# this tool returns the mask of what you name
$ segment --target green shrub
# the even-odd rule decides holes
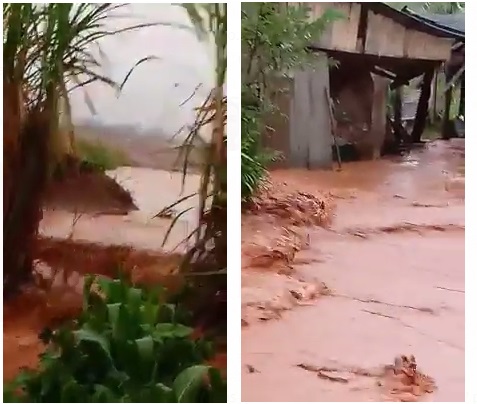
[[[191,338],[192,329],[181,323],[188,318],[177,306],[160,302],[159,293],[132,287],[122,280],[90,277],[85,283],[82,315],[76,320],[54,331],[45,330],[40,337],[50,345],[45,353],[41,355],[39,369],[34,371],[24,371],[4,389],[4,402],[203,402],[226,402],[226,384],[217,369],[203,363],[212,353],[211,343]],[[91,287],[95,280],[100,292],[92,292]]]
[[[127,156],[123,151],[109,147],[98,141],[89,141],[81,139],[77,139],[76,144],[79,158],[84,166],[97,170],[102,171],[115,169],[115,168],[129,164],[129,160]]]
[[[262,145],[261,134],[263,130],[260,117],[260,112],[251,106],[247,106],[243,101],[241,118],[242,124],[241,161],[241,189],[242,201],[247,201],[256,193],[262,183],[266,178],[268,174],[267,165],[275,158],[275,154],[267,151]]]
[[[267,175],[267,165],[278,156],[263,149],[261,137],[265,132],[266,118],[272,113],[280,113],[274,94],[284,91],[277,83],[282,78],[292,78],[295,71],[305,68],[312,68],[320,61],[317,54],[308,50],[308,45],[317,40],[331,22],[344,16],[335,10],[327,9],[319,19],[311,18],[311,9],[305,3],[290,7],[285,3],[248,2],[242,4],[241,22],[242,84],[242,145],[241,149],[242,167],[242,201],[246,201],[254,195]]]

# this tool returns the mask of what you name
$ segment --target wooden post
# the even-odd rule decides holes
[[[464,72],[461,77],[461,81],[460,96],[459,106],[458,115],[461,116],[465,116],[465,72]]]
[[[393,104],[394,114],[394,132],[396,139],[399,143],[404,140],[402,134],[402,85],[395,88],[394,106]]]
[[[446,90],[445,95],[445,106],[443,118],[441,131],[443,139],[448,140],[450,139],[450,132],[449,128],[450,122],[450,108],[452,100],[452,97],[453,87],[451,86]]]
[[[439,71],[437,68],[434,72],[431,89],[431,98],[429,108],[429,113],[430,121],[433,125],[437,120],[438,118],[437,115],[437,99],[438,79]]]
[[[431,86],[433,75],[433,70],[428,70],[424,75],[422,84],[421,89],[421,94],[418,103],[413,130],[411,135],[413,143],[417,143],[421,142],[421,137],[424,131],[426,123],[426,119],[428,111],[429,101],[431,93]]]

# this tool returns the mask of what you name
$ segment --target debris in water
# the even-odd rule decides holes
[[[280,191],[280,184],[274,184],[273,188],[266,189],[251,201],[247,206],[248,210],[254,214],[270,214],[280,218],[291,224],[300,226],[309,225],[325,225],[329,222],[331,213],[334,209],[331,203],[331,199],[323,197],[320,198],[312,194],[298,191],[288,192]]]

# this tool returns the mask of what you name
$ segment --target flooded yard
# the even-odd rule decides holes
[[[464,401],[464,370],[465,288],[464,269],[465,209],[464,149],[463,140],[449,142],[433,142],[403,158],[345,164],[342,171],[321,171],[283,170],[272,172],[272,181],[316,195],[328,193],[336,205],[332,222],[327,228],[315,227],[306,230],[307,243],[296,254],[291,270],[285,273],[272,265],[266,269],[249,267],[242,270],[243,321],[242,340],[242,400],[250,401]],[[391,363],[401,355],[414,355],[419,369],[435,381],[435,387],[421,392],[385,388],[375,369]],[[309,370],[316,368],[333,369],[324,377]],[[312,289],[315,293],[297,293],[297,284],[302,292]],[[253,231],[244,226],[243,235]],[[274,317],[267,314],[274,307]]]
[[[173,218],[153,218],[156,214],[182,197],[197,192],[200,175],[188,175],[182,188],[182,173],[138,167],[122,167],[107,173],[131,194],[137,209],[117,214],[106,212],[75,213],[73,209],[46,209],[40,227],[41,238],[38,243],[37,258],[42,262],[37,264],[40,272],[54,278],[51,288],[44,292],[32,287],[4,308],[4,380],[10,380],[23,367],[34,367],[38,361],[38,354],[44,350],[44,346],[38,338],[38,333],[46,326],[53,326],[60,321],[77,316],[81,309],[83,280],[84,274],[91,273],[114,276],[119,262],[131,275],[133,280],[149,284],[158,282],[174,290],[181,286],[181,280],[171,274],[175,269],[186,246],[180,243],[193,229],[197,222],[197,197],[189,198],[173,209],[175,214],[190,208],[175,224],[165,245],[163,240],[172,222]],[[225,353],[220,353],[218,361],[225,367]]]

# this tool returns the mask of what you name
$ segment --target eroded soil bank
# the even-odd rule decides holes
[[[181,173],[137,167],[122,167],[106,174],[110,176],[83,176],[62,184],[60,189],[54,189],[47,202],[40,228],[40,235],[35,256],[38,270],[47,279],[41,290],[35,287],[29,288],[15,300],[4,306],[4,363],[4,380],[11,380],[22,367],[34,368],[38,362],[38,355],[45,349],[37,334],[46,326],[54,327],[63,321],[77,316],[81,310],[84,274],[98,274],[114,277],[119,263],[122,269],[130,274],[133,281],[144,284],[162,284],[172,292],[180,290],[183,284],[183,278],[172,274],[179,264],[185,246],[174,249],[192,230],[197,222],[197,198],[188,199],[174,209],[176,214],[185,209],[193,208],[177,221],[165,245],[163,241],[173,219],[165,217],[157,218],[153,216],[180,198],[196,191],[200,179],[199,175],[189,175],[183,187]],[[226,350],[222,345],[214,363],[222,369],[226,369]],[[117,182],[130,193],[135,204],[123,199],[127,192],[118,192]],[[198,336],[208,330],[197,329]]]
[[[242,292],[243,299],[242,322],[242,401],[464,401],[464,340],[465,314],[464,246],[465,228],[464,205],[464,141],[455,140],[451,142],[434,142],[400,159],[346,164],[341,172],[314,172],[295,170],[276,171],[272,175],[273,181],[301,191],[319,195],[326,191],[336,205],[334,218],[328,228],[312,227],[290,266],[275,262],[262,266],[250,265],[250,255],[262,244],[283,238],[286,232],[278,220],[272,226],[270,218],[248,218],[243,225],[244,262]],[[393,388],[385,388],[376,370],[392,362],[400,354],[415,355],[418,367],[435,381],[434,393],[392,392]],[[309,369],[324,368],[334,369],[324,375]],[[257,236],[262,230],[268,237]]]

